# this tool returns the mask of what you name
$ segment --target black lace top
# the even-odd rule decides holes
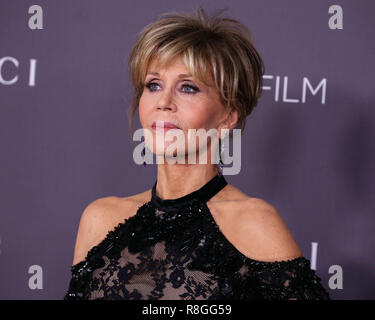
[[[156,195],[156,181],[153,187],[150,201],[139,207],[136,213],[109,232],[104,240],[90,250],[84,260],[71,267],[72,278],[63,300],[124,299],[141,299],[145,300],[164,299],[176,300],[215,299],[330,299],[329,295],[320,282],[321,280],[310,267],[310,261],[303,257],[287,260],[272,262],[257,261],[245,256],[234,247],[221,232],[211,214],[206,202],[223,188],[228,183],[220,172],[201,188],[180,198],[164,200]]]

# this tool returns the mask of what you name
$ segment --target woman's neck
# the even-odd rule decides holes
[[[188,165],[182,164],[158,164],[156,194],[163,199],[176,199],[188,194],[200,188],[220,172],[218,166],[210,164],[205,165],[201,164],[192,164]]]

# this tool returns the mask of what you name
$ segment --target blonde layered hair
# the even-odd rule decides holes
[[[133,132],[133,119],[139,105],[139,101],[144,89],[144,82],[150,62],[155,58],[158,66],[165,66],[175,58],[181,57],[185,65],[195,79],[207,85],[214,85],[218,90],[222,104],[227,108],[238,110],[239,117],[236,127],[241,129],[241,134],[245,128],[246,119],[256,105],[261,94],[262,82],[262,77],[264,73],[264,65],[263,60],[254,46],[251,33],[247,27],[238,21],[233,19],[219,16],[225,9],[221,9],[209,17],[203,8],[199,7],[193,15],[185,13],[170,12],[159,15],[156,21],[146,26],[139,34],[136,42],[130,53],[128,64],[128,70],[135,90],[129,111],[129,128],[132,136]]]

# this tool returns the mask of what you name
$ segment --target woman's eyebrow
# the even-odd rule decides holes
[[[190,77],[193,75],[189,74],[179,74],[178,77],[181,78],[186,77]],[[150,72],[147,74],[158,76],[160,76],[159,73],[155,72]]]

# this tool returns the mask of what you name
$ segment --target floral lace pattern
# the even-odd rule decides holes
[[[310,262],[302,256],[291,260],[271,262],[256,261],[243,255],[226,239],[215,222],[205,201],[194,192],[185,197],[175,200],[162,200],[153,193],[153,199],[140,207],[135,214],[109,232],[104,240],[88,252],[86,259],[71,267],[72,278],[63,300],[92,300],[97,299],[114,300],[119,299],[134,300],[138,299],[147,300],[205,300],[228,299],[317,299],[330,300],[329,294],[322,285],[321,280],[310,267]],[[221,189],[225,184],[223,176],[216,176],[201,189],[206,196],[210,197]]]

